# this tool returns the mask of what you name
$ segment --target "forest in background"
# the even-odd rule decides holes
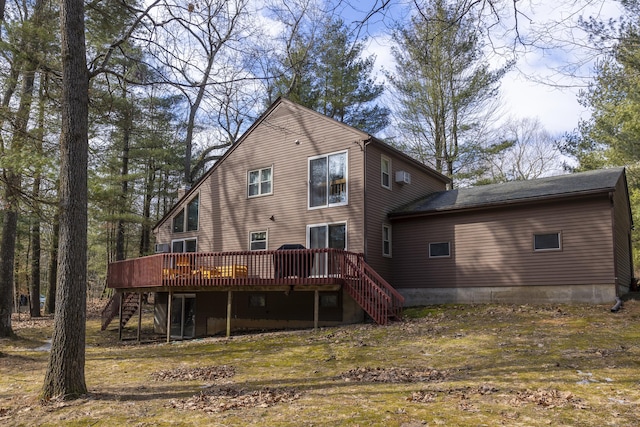
[[[86,46],[89,81],[87,290],[92,297],[102,295],[108,262],[153,253],[152,227],[176,201],[178,189],[196,181],[279,95],[375,135],[451,177],[456,185],[477,185],[540,177],[551,173],[627,165],[633,207],[640,203],[636,165],[640,151],[640,3],[636,0],[621,0],[622,17],[604,22],[583,15],[574,25],[590,35],[589,43],[596,58],[595,76],[580,95],[580,101],[593,114],[568,135],[550,135],[536,118],[523,117],[500,121],[500,83],[522,49],[542,48],[541,40],[525,38],[522,29],[532,17],[519,13],[516,2],[492,0],[374,1],[367,5],[346,0],[297,0],[293,1],[207,0],[196,2],[109,0],[85,3]],[[13,300],[20,294],[31,296],[31,316],[40,316],[39,295],[47,295],[44,311],[53,313],[58,237],[61,114],[62,100],[59,6],[56,2],[31,0],[5,3],[1,22],[0,55],[0,214],[2,233],[0,289]],[[374,68],[375,57],[366,52],[375,22],[392,42],[394,62],[380,72]],[[501,50],[501,61],[495,61],[495,33],[499,27],[513,43],[513,49]],[[576,8],[594,1],[575,1]]]

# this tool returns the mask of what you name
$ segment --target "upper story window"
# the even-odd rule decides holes
[[[383,256],[390,257],[391,257],[391,226],[386,224],[384,224],[382,228],[382,250]]]
[[[347,194],[348,189],[347,180],[347,152],[341,152],[332,154],[314,157],[309,159],[309,207],[312,208],[342,205],[346,205],[348,201]]]
[[[173,218],[173,226],[172,228],[174,233],[178,233],[186,231],[198,231],[199,201],[199,196],[195,196],[187,205],[185,214],[185,208],[181,209]]]
[[[267,231],[258,231],[256,232],[250,232],[250,250],[267,250]]]
[[[534,251],[542,251],[561,250],[561,233],[550,233],[546,234],[534,234]]]
[[[381,184],[383,188],[391,189],[391,160],[383,156],[381,159]]]
[[[252,170],[248,172],[248,196],[251,197],[259,196],[263,195],[272,194],[272,166],[260,169]]]

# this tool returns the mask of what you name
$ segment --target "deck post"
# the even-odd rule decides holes
[[[319,290],[316,289],[314,292],[314,331],[317,331],[318,327],[319,319]]]
[[[118,292],[119,296],[120,296],[119,303],[119,313],[118,334],[118,340],[121,341],[122,339],[122,330],[123,310],[123,304],[124,292]]]
[[[228,292],[227,305],[227,309],[226,330],[226,337],[229,338],[231,334],[231,323],[232,301],[232,291],[230,290]]]
[[[142,314],[142,292],[139,292],[138,297],[138,320],[137,339],[138,344],[141,340],[141,334]]]
[[[167,308],[166,319],[167,317],[166,330],[167,335],[166,338],[166,342],[168,343],[170,342],[171,324],[172,299],[173,292],[169,291],[168,297]]]

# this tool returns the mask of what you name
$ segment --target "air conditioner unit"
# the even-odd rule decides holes
[[[162,244],[155,244],[155,253],[169,253],[170,251],[170,246],[168,243],[164,243]]]
[[[405,184],[411,184],[411,176],[409,172],[403,171],[396,171],[396,176],[395,181],[396,183]]]

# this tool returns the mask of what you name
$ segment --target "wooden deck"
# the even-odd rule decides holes
[[[140,290],[155,291],[178,288],[202,290],[213,288],[297,287],[309,287],[310,289],[329,286],[333,287],[343,285],[348,265],[360,265],[363,258],[358,254],[332,249],[297,249],[285,250],[210,253],[165,253],[111,263],[108,268],[107,286],[119,290]]]
[[[389,318],[399,318],[404,298],[366,263],[362,255],[337,249],[292,249],[284,250],[207,253],[167,253],[110,263],[108,269],[107,286],[116,290],[118,294],[152,292],[183,292],[228,291],[231,299],[231,293],[238,291],[263,290],[280,290],[315,291],[317,318],[318,291],[343,289],[379,324],[386,324]],[[116,299],[123,302],[123,298],[113,298],[103,312],[103,329],[117,313]],[[119,309],[122,314],[122,302]]]

